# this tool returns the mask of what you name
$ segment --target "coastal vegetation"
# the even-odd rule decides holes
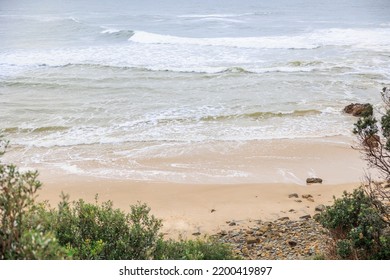
[[[335,199],[333,205],[328,207],[317,219],[325,228],[329,229],[329,233],[333,241],[326,252],[328,258],[343,259],[390,259],[390,234],[389,221],[384,217],[389,214],[388,209],[382,208],[377,208],[378,204],[384,207],[383,203],[372,197],[366,187],[361,187],[350,193],[345,192],[341,198]]]

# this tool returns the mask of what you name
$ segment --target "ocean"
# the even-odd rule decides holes
[[[353,102],[380,104],[380,90],[390,82],[390,0],[338,0],[322,1],[300,0],[205,0],[119,1],[0,0],[0,130],[12,145],[5,159],[26,167],[101,178],[183,182],[258,182],[260,177],[248,168],[252,163],[249,157],[228,164],[225,159],[238,154],[244,148],[250,156],[248,145],[282,139],[332,139],[336,137],[353,138],[351,130],[356,119],[342,112],[343,107]]]

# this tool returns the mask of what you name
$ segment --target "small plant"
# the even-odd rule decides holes
[[[175,241],[171,240],[165,241],[160,242],[158,248],[156,258],[162,260],[220,260],[237,259],[238,257],[234,255],[232,250],[227,244],[223,244],[211,238],[203,240],[185,240]]]

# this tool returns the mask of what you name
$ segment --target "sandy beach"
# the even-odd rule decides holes
[[[200,233],[204,235],[210,235],[229,227],[228,223],[233,221],[244,228],[256,220],[274,220],[285,216],[295,219],[308,214],[315,215],[315,207],[320,204],[329,205],[333,202],[333,196],[339,197],[344,190],[350,191],[359,185],[364,176],[365,163],[361,159],[358,151],[352,149],[348,143],[341,141],[329,141],[324,138],[320,141],[298,140],[289,140],[267,141],[258,143],[252,147],[258,152],[257,157],[253,164],[259,167],[259,173],[264,174],[264,180],[257,183],[229,183],[213,184],[201,183],[197,184],[149,181],[117,180],[59,174],[48,170],[41,170],[41,179],[44,185],[39,197],[42,200],[48,200],[53,207],[57,203],[61,192],[69,194],[72,200],[82,199],[93,202],[97,193],[100,201],[113,200],[114,206],[129,211],[129,206],[138,202],[146,203],[150,206],[154,215],[163,220],[163,231],[167,236],[175,238],[179,236],[191,238],[193,233]],[[305,180],[312,173],[325,180],[322,184],[306,185]],[[237,156],[230,158],[239,164],[245,161],[245,156]],[[285,177],[275,176],[281,168],[289,171]],[[301,197],[306,194],[312,195],[314,202]],[[272,157],[265,157],[271,153],[270,146],[273,146]],[[288,196],[294,193],[298,194],[298,198]]]

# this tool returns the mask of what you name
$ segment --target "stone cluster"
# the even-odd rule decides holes
[[[253,224],[244,228],[240,227],[238,223],[229,222],[231,229],[221,231],[215,236],[219,241],[232,246],[235,253],[243,259],[265,259],[269,260],[298,259],[313,259],[314,257],[324,255],[331,241],[325,229],[308,215],[302,217],[298,220],[291,220],[287,217],[283,217],[275,221],[269,222],[261,221],[257,221]]]

